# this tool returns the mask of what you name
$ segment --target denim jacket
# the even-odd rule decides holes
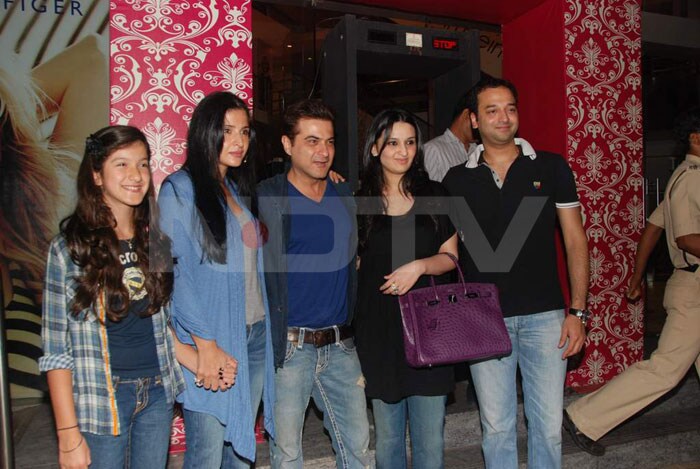
[[[254,461],[256,448],[254,431],[255,419],[251,406],[246,329],[244,253],[242,229],[230,210],[226,210],[226,264],[216,264],[205,259],[200,241],[201,223],[195,203],[194,187],[187,171],[181,170],[169,175],[161,186],[159,197],[161,228],[172,239],[172,254],[177,260],[174,266],[174,287],[172,303],[172,320],[174,331],[183,343],[193,344],[193,336],[216,341],[217,346],[238,361],[238,372],[235,386],[226,392],[213,392],[191,385],[178,398],[186,410],[210,414],[225,426],[224,440],[231,443],[237,454]],[[274,438],[275,432],[272,411],[275,399],[273,358],[271,346],[269,320],[266,320],[266,339],[263,401],[265,428]],[[262,253],[258,250],[257,267],[266,319],[269,317],[265,294]],[[242,210],[248,210],[240,199],[235,185],[227,181],[230,192]],[[186,382],[193,382],[195,375],[183,367]]]
[[[286,348],[289,306],[287,284],[287,275],[286,252],[291,229],[289,216],[290,212],[287,175],[280,174],[259,183],[258,190],[260,219],[267,227],[269,235],[264,247],[264,267],[272,329],[272,337],[275,367],[283,366]],[[348,212],[352,225],[350,242],[356,249],[358,240],[357,235],[356,205],[349,185],[345,183],[335,184],[329,180],[338,193]],[[356,299],[357,285],[356,254],[354,254],[350,265],[347,290],[348,317],[345,323],[349,325],[352,321]]]

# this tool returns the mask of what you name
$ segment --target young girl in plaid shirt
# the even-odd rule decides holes
[[[61,232],[50,244],[43,301],[42,340],[44,353],[39,362],[42,371],[46,371],[57,428],[59,463],[62,468],[114,468],[135,467],[162,468],[166,466],[174,398],[185,388],[182,373],[175,360],[173,337],[169,331],[166,307],[171,295],[173,282],[168,239],[156,225],[154,192],[149,169],[150,150],[144,134],[133,126],[110,126],[89,136],[77,179],[78,199],[76,210],[61,223]],[[197,352],[189,349],[182,352],[192,354]]]

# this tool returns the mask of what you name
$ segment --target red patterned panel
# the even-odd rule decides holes
[[[147,136],[153,152],[152,167],[157,187],[167,175],[178,169],[184,160],[187,127],[192,111],[201,98],[213,90],[230,90],[252,105],[252,69],[251,0],[204,0],[200,1],[180,0],[171,1],[153,0],[119,0],[110,2],[110,82],[111,108],[110,119],[113,124],[130,124],[142,128]]]
[[[110,120],[112,124],[127,124],[136,126],[144,130],[152,150],[152,170],[157,188],[167,175],[178,169],[184,161],[187,127],[192,111],[201,98],[215,90],[230,90],[252,105],[252,58],[251,11],[250,0],[205,0],[201,1],[179,0],[172,1],[152,0],[118,0],[110,2]],[[173,423],[170,448],[172,452],[183,451],[185,446],[183,419],[177,416]]]
[[[170,443],[170,447],[169,449],[170,453],[178,453],[186,451],[186,442],[184,426],[184,421],[182,416],[179,415],[174,418],[171,430]]]
[[[567,111],[567,158],[575,173],[583,207],[585,227],[590,247],[591,280],[589,302],[593,314],[583,365],[568,376],[567,385],[583,389],[597,387],[621,372],[632,363],[641,359],[643,351],[643,304],[627,303],[624,292],[632,270],[635,250],[644,222],[642,158],[641,52],[641,0],[564,0],[564,11]]]

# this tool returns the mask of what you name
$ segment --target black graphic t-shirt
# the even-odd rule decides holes
[[[145,287],[145,277],[138,265],[138,255],[131,246],[129,240],[120,240],[120,260],[124,268],[122,280],[130,295],[129,313],[124,319],[118,322],[107,321],[107,326],[112,374],[121,378],[138,378],[158,375],[160,371],[153,328],[152,318],[139,316],[147,307],[149,301]]]

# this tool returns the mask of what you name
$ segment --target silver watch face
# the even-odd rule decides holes
[[[590,316],[590,312],[587,310],[583,310],[572,308],[570,308],[570,314],[574,315],[584,322],[587,322]],[[575,310],[575,314],[571,312],[572,309]]]

